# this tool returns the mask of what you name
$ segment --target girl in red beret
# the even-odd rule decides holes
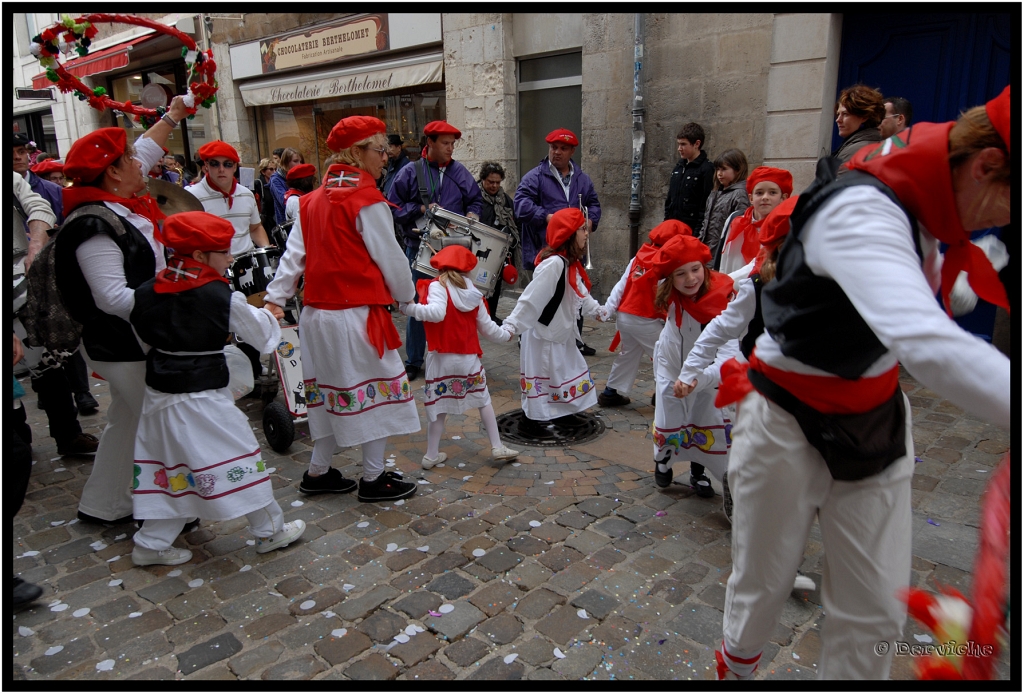
[[[521,395],[524,417],[519,424],[525,435],[550,438],[549,424],[575,425],[579,420],[573,415],[596,404],[597,396],[588,365],[575,344],[580,337],[576,319],[581,307],[585,316],[598,317],[600,305],[589,293],[590,281],[580,261],[584,254],[588,234],[586,218],[578,208],[566,208],[555,212],[547,226],[547,244],[538,254],[533,278],[523,292],[510,316],[502,324],[521,334]]]
[[[183,564],[191,559],[191,551],[171,546],[190,517],[224,522],[245,515],[256,541],[255,552],[263,553],[292,544],[306,529],[302,519],[286,523],[274,495],[264,459],[246,416],[234,405],[224,347],[230,332],[267,354],[280,343],[280,327],[271,312],[251,306],[243,293],[232,291],[224,274],[233,261],[230,249],[235,227],[228,221],[207,212],[187,212],[168,216],[159,238],[173,253],[166,268],[136,289],[130,323],[142,341],[151,347],[146,364],[143,410],[138,429],[132,487],[135,519],[146,519],[134,538],[133,562],[138,566]]]
[[[742,215],[734,217],[723,233],[725,239],[720,245],[720,255],[715,266],[721,272],[732,275],[736,278],[743,278],[749,275],[751,267],[745,267],[753,262],[761,246],[758,240],[758,230],[769,213],[792,194],[793,182],[791,173],[783,169],[762,166],[754,169],[747,179],[746,186],[751,205]]]
[[[301,163],[292,167],[285,176],[289,187],[284,196],[285,202],[285,216],[286,222],[292,222],[299,214],[299,202],[302,196],[315,190],[317,186],[316,169],[312,164]]]
[[[598,403],[603,407],[623,406],[631,402],[627,395],[631,390],[644,353],[653,358],[655,345],[664,325],[665,311],[655,306],[654,300],[659,279],[652,270],[652,264],[662,246],[677,235],[692,235],[692,230],[685,223],[672,219],[661,223],[650,232],[649,241],[642,246],[612,290],[602,309],[602,318],[606,321],[615,316],[617,331],[609,348],[614,353],[621,343],[622,348],[612,365],[605,390],[598,396]]]
[[[482,354],[478,333],[493,342],[506,342],[512,338],[512,332],[501,328],[490,317],[481,292],[472,283],[470,275],[479,261],[471,250],[459,246],[448,246],[432,257],[430,265],[441,272],[435,280],[419,280],[417,291],[420,302],[400,304],[402,312],[423,322],[428,346],[425,367],[425,408],[428,420],[427,449],[421,463],[425,470],[447,460],[447,454],[438,450],[447,414],[460,414],[477,407],[491,445],[491,459],[502,461],[514,459],[519,453],[507,447],[500,441],[496,419],[486,382],[486,375],[480,360]]]
[[[724,311],[733,294],[733,279],[709,268],[711,257],[708,247],[692,236],[676,236],[663,246],[654,262],[654,272],[666,281],[659,284],[654,305],[667,313],[667,319],[656,346],[654,356],[656,391],[654,433],[655,481],[658,487],[667,488],[673,481],[672,463],[677,460],[690,461],[690,484],[702,498],[714,497],[714,491],[705,472],[705,465],[720,481],[724,475],[729,452],[731,422],[713,403],[713,389],[718,385],[720,364],[739,351],[735,342],[720,350],[716,361],[699,375],[700,392],[688,399],[691,388],[681,377],[683,363],[705,325]]]

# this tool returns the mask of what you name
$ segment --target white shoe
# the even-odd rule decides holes
[[[135,546],[131,555],[133,562],[136,566],[161,565],[179,565],[190,561],[193,555],[190,550],[172,547],[164,550],[155,550],[144,548],[139,546]]]
[[[798,572],[795,578],[793,588],[794,590],[813,591],[816,589],[816,584],[812,579],[803,574]]]
[[[493,460],[502,461],[512,460],[519,455],[519,451],[509,448],[503,444],[501,446],[492,448],[491,456]]]
[[[430,469],[436,465],[445,462],[449,456],[444,452],[439,452],[437,458],[432,459],[424,455],[421,461],[421,465],[423,469]]]
[[[299,538],[303,533],[306,527],[305,521],[300,520],[285,523],[282,530],[269,537],[256,539],[256,552],[260,554],[267,553],[276,549],[285,547]]]

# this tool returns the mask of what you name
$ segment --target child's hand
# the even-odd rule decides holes
[[[515,336],[515,330],[511,327],[505,324],[500,327],[508,334],[506,341],[511,341]]]
[[[684,398],[694,391],[697,385],[697,381],[693,380],[690,384],[684,384],[681,380],[677,380],[673,387],[673,395],[677,398],[681,399]]]
[[[279,306],[269,302],[264,303],[264,308],[268,310],[278,321],[284,319],[284,313],[283,308]]]

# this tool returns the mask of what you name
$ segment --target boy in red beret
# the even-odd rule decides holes
[[[302,535],[305,525],[302,520],[286,523],[274,496],[266,466],[246,416],[236,406],[228,386],[229,375],[223,349],[231,332],[268,354],[280,341],[279,323],[268,310],[252,307],[241,292],[233,292],[224,276],[233,259],[229,248],[235,230],[230,223],[204,211],[175,214],[166,219],[159,240],[173,252],[166,268],[136,289],[130,322],[141,340],[151,346],[146,362],[145,397],[136,440],[133,485],[133,516],[146,521],[134,537],[133,562],[137,565],[177,565],[191,560],[192,552],[171,545],[190,517],[220,521],[246,516],[259,554],[286,546]]]
[[[787,170],[771,167],[762,166],[754,169],[747,179],[747,190],[751,204],[741,217],[735,218],[728,229],[722,233],[726,239],[720,246],[720,254],[716,267],[721,273],[732,274],[736,278],[744,278],[748,276],[753,262],[761,247],[758,237],[759,228],[770,212],[793,193],[793,175]]]

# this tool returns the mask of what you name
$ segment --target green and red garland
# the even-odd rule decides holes
[[[61,21],[49,27],[32,39],[30,50],[46,70],[47,77],[64,93],[71,93],[97,110],[113,109],[134,117],[147,130],[167,112],[165,108],[144,108],[127,101],[122,103],[111,98],[104,87],[89,88],[76,76],[70,73],[57,59],[62,55],[68,55],[74,52],[83,57],[89,54],[91,42],[98,32],[95,25],[99,23],[128,24],[152,29],[158,33],[175,37],[183,44],[182,52],[189,74],[189,92],[184,99],[191,119],[199,105],[209,109],[216,100],[217,84],[215,77],[216,65],[211,51],[200,51],[193,38],[173,27],[148,19],[131,15],[95,13],[73,19],[70,15],[64,14]]]

